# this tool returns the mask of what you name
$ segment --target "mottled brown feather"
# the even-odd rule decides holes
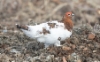
[[[50,34],[50,31],[49,31],[44,28],[43,27],[43,32],[41,32],[45,35],[46,34]]]
[[[49,28],[54,28],[56,24],[57,23],[49,23],[47,24],[51,27]]]

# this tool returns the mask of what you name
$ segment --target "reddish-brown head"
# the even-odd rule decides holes
[[[66,28],[70,31],[71,31],[73,27],[73,23],[72,19],[71,19],[74,14],[71,12],[66,12],[62,20],[62,21],[65,25]]]
[[[71,12],[66,12],[65,15],[67,17],[72,17],[74,14]]]

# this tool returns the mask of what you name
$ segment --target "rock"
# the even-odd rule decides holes
[[[83,52],[87,52],[89,50],[86,46],[83,50]]]
[[[81,60],[80,56],[76,53],[75,52],[71,54],[70,57],[70,62],[81,62]]]
[[[71,46],[73,50],[74,49],[77,47],[74,45]]]
[[[61,58],[63,59],[63,62],[67,62],[65,57]]]
[[[62,49],[67,51],[72,49],[69,47],[63,46]]]
[[[86,47],[82,50],[87,51],[89,49]]]
[[[88,33],[88,38],[89,40],[93,40],[95,38],[95,34],[94,33],[90,33],[89,35]]]

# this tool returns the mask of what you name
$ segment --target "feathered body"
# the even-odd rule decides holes
[[[71,18],[72,14],[71,12],[67,12],[64,16],[61,22],[54,20],[55,21],[51,21],[44,23],[42,23],[38,25],[31,26],[27,26],[25,27],[17,25],[17,27],[21,29],[27,36],[33,39],[35,39],[39,42],[43,42],[45,45],[45,47],[47,47],[52,44],[54,44],[56,46],[61,46],[60,43],[60,41],[62,41],[70,37],[72,33],[72,29],[73,25]]]

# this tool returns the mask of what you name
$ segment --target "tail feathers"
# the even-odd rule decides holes
[[[17,25],[15,26],[19,29],[21,29],[28,30],[28,26],[22,25],[15,24]]]

